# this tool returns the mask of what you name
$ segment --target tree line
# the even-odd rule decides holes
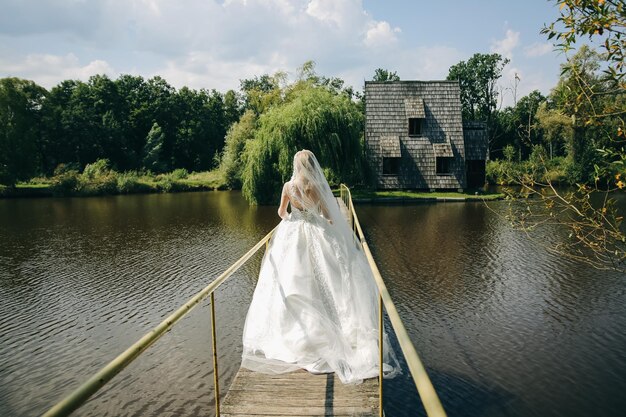
[[[313,62],[307,62],[299,69],[296,81],[288,84],[286,74],[263,75],[241,81],[241,91],[192,90],[186,87],[176,90],[159,76],[146,80],[139,76],[123,75],[113,80],[104,75],[93,76],[86,82],[71,80],[63,81],[49,91],[31,81],[15,78],[0,79],[0,183],[10,184],[39,175],[52,175],[59,166],[79,170],[100,159],[107,159],[111,167],[120,171],[141,170],[159,173],[181,168],[191,171],[206,171],[222,167],[228,187],[243,187],[247,153],[257,153],[253,161],[260,161],[263,153],[275,154],[309,145],[322,155],[328,154],[329,166],[339,168],[337,161],[347,158],[353,163],[342,166],[335,178],[355,180],[357,171],[365,171],[362,142],[365,101],[362,93],[344,87],[344,80],[316,75]],[[598,149],[614,150],[620,145],[620,126],[624,105],[624,96],[611,94],[611,83],[600,73],[601,57],[585,45],[562,67],[576,69],[575,73],[566,71],[548,96],[535,90],[504,109],[498,107],[497,83],[508,61],[497,54],[478,54],[451,67],[447,78],[460,81],[463,119],[485,121],[489,127],[490,159],[502,162],[491,166],[490,174],[492,181],[499,182],[514,170],[514,164],[543,157],[549,166],[557,166],[562,180],[572,183],[592,181],[595,166],[604,160]],[[582,84],[596,88],[593,102],[576,105],[575,97],[580,94]],[[588,120],[577,126],[573,121],[589,115],[592,110],[615,113],[600,121]],[[379,81],[399,81],[398,73],[378,68],[372,79]],[[281,170],[286,172],[284,156],[280,156]]]
[[[95,75],[86,82],[74,80],[63,81],[49,91],[32,81],[15,78],[0,79],[0,183],[10,184],[39,175],[51,175],[59,165],[79,170],[99,159],[107,159],[117,170],[149,170],[156,173],[182,168],[192,171],[209,170],[216,167],[216,155],[221,151],[228,128],[239,119],[242,109],[240,95],[232,90],[223,94],[214,90],[194,90],[184,87],[178,91],[158,76],[147,80],[139,76],[123,75],[114,81],[105,75]]]

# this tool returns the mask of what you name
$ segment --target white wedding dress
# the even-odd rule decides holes
[[[283,373],[302,368],[314,373],[335,372],[343,383],[358,383],[365,379],[378,376],[379,368],[378,303],[375,283],[360,244],[353,238],[349,227],[341,215],[325,179],[320,187],[328,205],[323,211],[307,206],[307,201],[297,198],[298,190],[293,179],[288,187],[292,213],[278,225],[263,259],[258,281],[244,325],[242,366],[251,370],[266,373]],[[393,377],[400,369],[385,335],[383,343],[385,377]],[[319,169],[316,159],[312,169]],[[298,201],[299,209],[294,206],[294,201]]]

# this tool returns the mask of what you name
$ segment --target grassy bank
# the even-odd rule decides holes
[[[504,194],[498,193],[462,192],[437,192],[421,191],[399,190],[395,191],[379,190],[355,189],[351,191],[352,197],[355,202],[384,202],[439,201],[472,201],[495,200],[504,198]],[[337,189],[336,194],[340,192]]]
[[[86,196],[149,193],[195,191],[220,190],[227,189],[223,175],[219,170],[189,173],[182,168],[169,173],[156,174],[136,171],[120,172],[107,168],[105,163],[98,162],[88,165],[82,173],[75,170],[60,170],[50,177],[38,177],[11,187],[0,185],[0,197],[10,198],[29,197],[72,196]]]

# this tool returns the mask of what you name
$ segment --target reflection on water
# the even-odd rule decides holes
[[[626,279],[623,275],[598,271],[552,255],[521,233],[510,229],[505,220],[481,203],[401,206],[357,206],[358,211],[382,273],[418,350],[450,415],[479,416],[620,416],[626,408],[623,394],[626,390],[626,334],[623,330],[626,324]],[[412,392],[414,388],[398,380],[390,384],[393,390]],[[557,231],[543,231],[537,240],[556,239]],[[495,212],[506,210],[505,202],[489,203]],[[392,415],[410,415],[399,408],[393,410]]]
[[[356,206],[368,238],[401,315],[451,416],[614,416],[626,409],[626,336],[625,277],[613,273],[601,272],[552,256],[514,230],[483,204],[449,204],[392,206]],[[278,223],[275,207],[249,207],[236,191],[69,199],[0,200],[0,415],[37,416],[162,320],[225,269]],[[213,414],[213,385],[208,308],[205,302],[145,353],[76,414],[85,416],[208,415]],[[222,388],[225,393],[239,365],[243,319],[256,281],[260,260],[258,255],[217,292],[218,342]],[[414,415],[419,406],[407,373],[385,385],[387,415]],[[558,233],[545,232],[541,239],[558,239]],[[492,210],[503,210],[501,203],[492,203]]]
[[[267,207],[250,208],[238,193],[216,192],[74,199],[53,199],[0,201],[0,332],[0,415],[38,415],[140,337],[220,273],[277,223],[274,209]],[[212,369],[207,307],[202,307],[193,313],[118,377],[94,400],[80,410],[79,415],[135,415],[167,413],[183,415],[206,415],[212,408]],[[217,292],[217,313],[220,320],[221,373],[227,383],[238,367],[238,341],[246,306],[254,286],[259,261],[258,256]]]

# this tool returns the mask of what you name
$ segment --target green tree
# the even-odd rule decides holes
[[[492,54],[487,54],[475,53],[467,62],[462,61],[457,64],[450,67],[447,80],[459,80],[462,109],[464,118],[471,120],[489,120],[497,106],[498,91],[495,85],[501,76],[503,68],[511,61],[496,53]]]
[[[126,165],[126,157],[129,151],[125,136],[122,127],[122,114],[121,114],[123,98],[119,95],[117,84],[106,75],[94,75],[88,80],[87,87],[87,103],[91,106],[90,110],[91,121],[90,130],[91,138],[100,150],[100,153],[95,157],[98,159],[103,158],[108,159],[113,166],[118,167]]]
[[[215,121],[208,107],[210,98],[210,93],[204,90],[196,91],[183,86],[175,95],[173,99],[175,111],[175,137],[172,143],[171,156],[172,167],[190,170],[202,170],[210,168],[212,161],[212,142],[215,138],[210,137],[212,128]],[[217,99],[221,102],[221,97]]]
[[[517,147],[520,151],[521,155],[521,159],[525,159],[532,146],[542,142],[541,132],[538,128],[536,117],[536,113],[539,107],[546,99],[538,90],[534,90],[526,96],[522,97],[517,103],[513,110],[513,119],[515,124],[516,142]]]
[[[543,132],[543,137],[548,146],[549,152],[549,158],[553,159],[555,146],[557,155],[561,154],[560,150],[563,146],[563,144],[571,142],[573,132],[571,119],[565,115],[558,109],[550,109],[547,102],[542,102],[536,112],[536,119],[538,124],[538,128]]]
[[[81,169],[89,163],[104,157],[102,146],[99,140],[100,138],[96,130],[99,123],[93,101],[89,85],[83,82],[78,81],[72,85],[72,89],[69,101],[63,109],[63,130],[62,135],[64,134],[73,142],[75,159],[62,162],[71,162],[76,161]],[[61,136],[60,140],[64,140]]]
[[[144,167],[143,163],[147,151],[152,156],[156,144],[146,143],[148,135],[156,122],[160,130],[162,139],[158,144],[158,162],[149,156],[149,169],[168,170],[175,168],[184,168],[188,170],[208,170],[217,166],[216,157],[222,150],[227,129],[241,117],[241,98],[232,90],[223,95],[215,90],[194,90],[184,87],[178,92],[161,77],[154,77],[146,81],[141,76],[123,75],[114,81],[103,75],[94,75],[86,82],[67,80],[54,87],[32,114],[37,116],[37,123],[23,123],[15,132],[15,138],[21,135],[30,138],[30,130],[37,129],[37,149],[33,154],[37,163],[37,170],[50,175],[61,164],[76,166],[77,171],[96,160],[107,159],[116,170],[136,170]],[[267,96],[257,95],[260,110],[283,101],[282,89]],[[252,89],[264,84],[262,78]],[[27,164],[20,164],[26,170]],[[10,169],[5,167],[3,173]]]
[[[155,121],[147,136],[142,156],[142,166],[149,170],[156,173],[163,172],[166,165],[162,160],[162,152],[163,144],[165,141],[165,135],[159,125]]]
[[[115,82],[120,98],[118,110],[120,127],[119,134],[123,139],[123,158],[117,162],[118,168],[122,170],[134,170],[142,168],[141,162],[143,149],[146,142],[146,137],[152,126],[154,121],[153,115],[150,109],[151,106],[147,82],[143,77],[125,74],[119,77]]]
[[[503,153],[504,157],[507,162],[512,162],[516,154],[516,152],[515,147],[509,144],[510,145],[506,145],[503,149]]]
[[[286,73],[279,72],[271,76],[267,74],[249,79],[240,80],[240,88],[242,92],[244,104],[244,109],[253,111],[258,115],[264,112],[273,106],[282,103],[283,99],[283,90],[281,85],[286,79]]]
[[[224,110],[225,126],[227,131],[235,122],[237,122],[242,115],[243,114],[242,107],[239,96],[237,94],[234,90],[228,90],[224,95]]]
[[[611,126],[609,117],[595,118],[603,112],[609,96],[601,93],[608,87],[599,74],[601,57],[593,49],[583,45],[573,56],[569,57],[567,61],[562,67],[562,74],[557,85],[551,92],[551,98],[557,109],[570,119],[572,132],[566,145],[569,160],[568,169],[568,174],[572,182],[584,183],[595,182],[595,178],[606,177],[612,175],[610,161],[600,160],[599,155],[596,150],[604,145],[612,146],[620,144],[611,139],[616,134],[606,127]],[[588,99],[579,99],[589,91],[595,91]]]
[[[48,157],[50,161],[46,163],[48,171],[59,163],[77,162],[81,168],[98,159],[109,158],[114,165],[123,164],[125,145],[120,142],[121,126],[119,111],[120,105],[120,99],[115,83],[105,76],[92,76],[87,83],[76,81],[66,81],[51,90],[49,103],[45,104],[45,125],[46,130],[45,141],[46,148],[52,155]]]
[[[162,147],[162,155],[160,159],[162,161],[164,170],[171,170],[176,168],[173,164],[173,156],[178,126],[177,125],[177,116],[179,116],[180,108],[178,108],[179,101],[177,101],[176,90],[165,80],[159,76],[155,76],[147,81],[146,90],[146,94],[147,102],[145,111],[149,114],[151,122],[150,127],[156,121],[164,134],[164,141]]]
[[[244,151],[245,166],[242,175],[244,196],[253,204],[264,204],[276,202],[284,181],[290,178],[292,167],[292,158],[296,151],[305,148],[314,152],[323,167],[327,168],[327,175],[331,181],[354,182],[360,180],[363,164],[363,155],[360,141],[363,127],[363,118],[356,103],[352,102],[345,94],[334,94],[325,87],[311,85],[307,88],[300,88],[290,102],[274,107],[259,118],[259,126],[254,139],[247,142]]]
[[[377,82],[396,81],[400,81],[400,77],[398,75],[396,71],[390,71],[385,69],[379,68],[377,68],[372,79],[372,80]]]
[[[538,144],[543,142],[543,131],[538,128],[536,117],[536,113],[541,103],[547,99],[537,90],[536,90],[518,100],[514,107],[507,107],[502,110],[495,111],[493,117],[493,122],[490,129],[491,140],[490,145],[490,156],[494,159],[503,156],[501,152],[508,145],[513,145],[519,153],[517,160],[525,160],[529,155],[533,144]]]
[[[253,139],[257,128],[257,117],[252,110],[247,110],[238,122],[234,123],[229,129],[225,139],[225,144],[220,167],[226,180],[227,185],[233,189],[239,189],[242,185],[242,172],[245,165],[244,152],[247,143]]]
[[[315,61],[310,60],[305,62],[302,66],[297,69],[297,77],[298,81],[287,89],[286,95],[289,95],[290,91],[297,90],[301,87],[305,88],[311,85],[324,87],[333,93],[338,94],[342,93],[346,94],[350,97],[354,96],[355,94],[351,87],[344,88],[345,83],[343,79],[336,77],[328,77],[318,74],[315,69],[316,65]]]
[[[495,117],[498,95],[497,82],[501,77],[503,68],[510,62],[508,58],[503,58],[499,53],[487,54],[475,53],[467,62],[463,61],[450,67],[447,80],[458,80],[460,88],[460,94],[463,116],[465,120],[482,120],[486,122],[489,135],[490,150],[495,138]]]
[[[40,141],[41,125],[41,108],[47,94],[46,90],[31,81],[15,78],[5,78],[0,80],[0,183],[14,185],[16,181],[30,178],[39,172],[39,151],[38,146]]]

